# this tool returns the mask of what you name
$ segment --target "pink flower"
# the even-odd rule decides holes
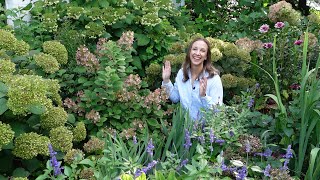
[[[303,40],[296,40],[294,43],[294,45],[301,45],[303,42]]]
[[[265,33],[268,32],[269,28],[269,25],[265,24],[263,24],[259,29],[259,30],[261,33]]]
[[[282,22],[277,22],[274,27],[278,29],[280,29],[284,27],[286,25]]]
[[[263,48],[268,49],[273,47],[273,45],[270,41],[269,43],[265,43],[263,44]]]

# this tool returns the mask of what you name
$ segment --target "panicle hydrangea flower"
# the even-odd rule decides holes
[[[230,88],[237,87],[238,83],[237,81],[237,77],[230,74],[224,74],[221,76],[221,80],[225,88],[229,89]]]
[[[317,45],[318,41],[317,37],[312,33],[308,32],[308,47],[315,47]],[[303,42],[305,39],[305,34],[302,34],[300,37],[300,38]]]
[[[14,132],[9,124],[2,123],[0,120],[0,150],[1,152],[1,148],[5,145],[6,145],[12,141],[14,137],[15,132]]]
[[[52,41],[48,41],[44,42],[42,46],[43,48],[43,52],[51,55],[56,58],[57,61],[61,64],[66,64],[68,61],[68,53],[65,46],[58,41],[54,40]]]
[[[19,157],[23,159],[31,159],[37,156],[38,154],[47,155],[49,154],[48,148],[47,148],[50,141],[49,140],[47,137],[39,135],[39,134],[32,132],[30,133],[24,133],[17,137],[14,141],[14,145],[13,154],[17,157]]]
[[[86,31],[85,29],[85,34],[83,34],[89,38],[92,38],[93,39],[97,37],[101,37],[104,32],[105,32],[105,28],[104,25],[93,22],[89,22],[85,27]]]
[[[68,8],[67,6],[67,17],[73,19],[77,20],[78,19],[79,19],[81,15],[85,13],[85,9],[82,7],[73,6],[69,6]]]
[[[268,26],[270,25],[264,24],[260,26],[259,31],[261,33],[267,33],[268,32],[270,27]]]
[[[119,40],[117,41],[118,45],[122,46],[120,47],[125,47],[126,50],[131,49],[134,41],[134,32],[132,31],[126,31],[128,32],[123,32],[123,33]]]
[[[273,46],[274,45],[270,42],[266,43],[263,43],[263,48],[268,49],[272,48]]]
[[[104,149],[105,143],[104,141],[99,139],[100,138],[94,137],[92,137],[88,142],[84,144],[83,149],[84,147],[85,152],[90,153],[102,151]]]
[[[280,29],[284,27],[285,25],[286,24],[282,22],[278,22],[276,23],[275,23],[274,27],[278,29]]]
[[[294,45],[301,45],[303,42],[303,40],[296,40],[294,43]]]
[[[56,154],[57,154],[53,149],[51,144],[48,144],[49,151],[50,155],[50,164],[53,168],[54,174],[54,176],[57,176],[63,173],[60,171],[63,169],[59,166],[61,166],[61,162],[57,161]]]
[[[153,106],[157,107],[158,110],[162,109],[161,108],[161,103],[166,102],[168,98],[168,96],[167,92],[166,92],[164,87],[160,87],[162,88],[158,88],[152,92],[147,95],[144,100],[144,106],[147,108],[151,108]]]
[[[238,55],[238,51],[239,49],[235,44],[227,42],[225,44],[224,42],[224,46],[222,52],[222,53],[228,57],[237,57]]]
[[[98,70],[100,65],[99,66],[99,61],[94,54],[90,52],[88,48],[85,46],[80,46],[77,51],[76,54],[76,56],[77,64],[80,65],[87,67],[91,71]]]
[[[293,25],[297,25],[300,23],[301,15],[299,12],[293,9],[291,4],[283,0],[270,6],[269,9],[268,18],[273,22],[277,22],[282,21],[282,22],[286,21],[290,24]]]
[[[251,60],[251,56],[249,52],[243,49],[238,49],[237,52],[237,57],[238,57],[242,60],[247,61],[245,62],[250,62]]]
[[[157,12],[153,12],[151,13],[150,13],[143,15],[140,21],[141,24],[146,26],[150,26],[153,27],[161,23],[162,20],[158,17],[158,13]]]
[[[45,29],[50,32],[56,32],[58,28],[58,24],[57,24],[59,16],[59,14],[57,13],[44,13],[46,14],[42,14],[42,24]]]
[[[155,147],[154,146],[152,142],[152,139],[150,139],[146,148],[147,153],[151,156],[153,156],[153,151]]]
[[[79,178],[82,179],[91,180],[95,180],[97,179],[94,174],[94,169],[92,168],[85,168],[83,169],[82,169],[79,175]]]
[[[75,127],[74,127],[72,131],[73,133],[73,141],[78,142],[83,141],[86,137],[87,133],[86,131],[85,124],[83,122],[78,122]]]
[[[120,137],[125,137],[127,140],[132,137],[136,135],[136,131],[135,133],[136,129],[134,128],[129,128],[127,129],[123,129],[121,133],[120,132]]]
[[[192,145],[190,134],[188,130],[186,128],[185,133],[185,141],[184,146],[186,149],[187,151]]]
[[[236,45],[239,49],[243,49],[247,51],[247,52],[251,52],[255,49],[256,49],[255,45],[255,41],[248,39],[250,38],[244,37],[246,38],[242,38],[238,39],[235,43]]]
[[[88,114],[87,112],[85,116],[86,118],[87,119],[91,121],[95,124],[99,122],[100,118],[100,116],[99,112],[92,109]]]
[[[12,33],[2,29],[0,29],[0,49],[3,49],[7,51],[14,51],[15,49],[15,45],[17,41],[17,40],[13,34]]]
[[[64,162],[66,162],[68,164],[72,164],[75,160],[80,161],[84,159],[84,153],[79,149],[71,149],[70,151],[69,149],[64,157]]]
[[[73,144],[72,141],[73,139],[73,135],[71,131],[66,128],[68,127],[61,126],[60,127],[54,128],[50,130],[50,140],[54,148],[59,150],[63,152],[67,152],[68,150],[72,149]]]
[[[223,55],[219,49],[215,48],[211,48],[211,58],[212,62],[216,62],[220,60],[223,56]]]

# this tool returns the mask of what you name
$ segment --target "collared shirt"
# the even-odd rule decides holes
[[[223,88],[221,80],[219,75],[215,75],[211,78],[208,78],[206,92],[206,96],[202,97],[200,95],[200,90],[199,92],[200,84],[200,79],[204,77],[209,77],[209,72],[204,72],[196,79],[192,85],[190,77],[186,82],[182,82],[183,78],[183,73],[182,69],[180,69],[175,80],[174,86],[171,81],[165,84],[162,81],[162,85],[166,88],[167,93],[169,94],[169,98],[172,102],[176,103],[180,101],[185,109],[189,110],[190,116],[193,120],[197,120],[201,118],[200,111],[201,108],[209,108],[215,105],[222,105],[223,101]],[[189,69],[188,75],[191,77],[191,73]]]

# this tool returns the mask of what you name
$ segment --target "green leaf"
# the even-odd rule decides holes
[[[230,162],[234,165],[238,167],[240,167],[244,166],[243,162],[242,162],[238,160],[230,160]]]
[[[0,98],[7,96],[6,95],[5,93],[1,92],[0,93]]]
[[[136,57],[133,57],[133,61],[131,63],[138,69],[142,69],[142,64],[140,58],[138,56],[134,56]]]
[[[160,125],[157,121],[156,119],[150,119],[146,122],[151,126],[156,127],[160,127]]]
[[[8,92],[8,88],[4,83],[0,82],[0,92],[1,92],[5,94]]]
[[[83,83],[87,82],[87,79],[85,77],[81,77],[78,79],[78,83]]]
[[[85,159],[81,161],[80,160],[79,164],[90,165],[88,166],[94,167],[94,163],[90,160],[89,159]]]
[[[67,176],[71,176],[72,174],[72,169],[68,166],[64,166],[64,174]]]
[[[253,166],[252,165],[251,170],[255,172],[261,172],[259,173],[264,172],[259,166],[258,166]]]
[[[75,123],[75,116],[72,114],[68,114],[68,119],[66,120],[70,123]]]
[[[28,108],[29,111],[34,114],[40,115],[44,113],[45,113],[46,109],[43,105],[30,105]]]
[[[146,180],[147,178],[146,179],[146,174],[144,173],[143,172],[140,176],[135,179],[136,180]]]
[[[109,6],[109,2],[107,1],[98,1],[100,6],[103,8],[107,8]]]
[[[167,179],[170,180],[176,180],[177,178],[175,176],[175,172],[173,171],[172,170],[169,174]]]
[[[145,46],[150,42],[150,38],[147,36],[143,34],[137,34],[136,32],[135,36],[137,40],[137,45],[140,46]]]
[[[28,177],[30,174],[31,173],[27,171],[23,168],[18,168],[14,170],[12,174],[12,176],[17,177]]]
[[[201,145],[197,144],[197,145],[196,149],[199,154],[203,154],[205,150],[204,149]]]
[[[0,101],[0,115],[1,115],[6,111],[8,110],[7,103],[7,99],[3,98],[1,98]]]

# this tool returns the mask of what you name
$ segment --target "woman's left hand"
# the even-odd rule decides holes
[[[200,89],[199,87],[200,92],[200,96],[202,97],[206,96],[207,82],[207,78],[205,77],[201,79],[200,80]]]

